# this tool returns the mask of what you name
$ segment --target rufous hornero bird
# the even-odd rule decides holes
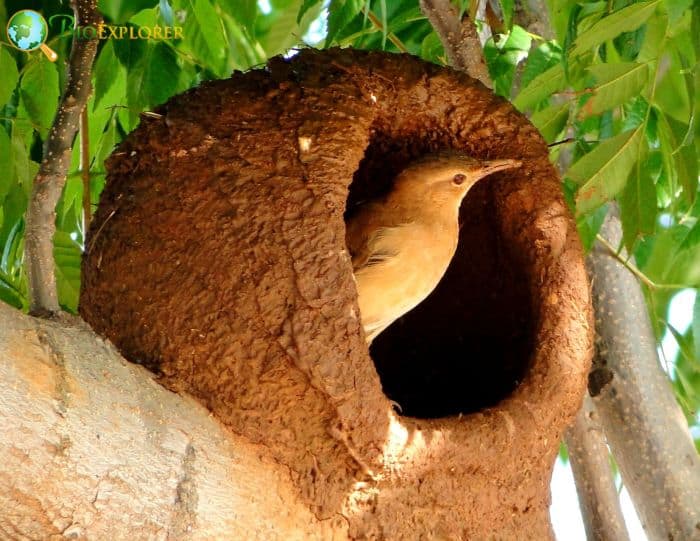
[[[391,191],[383,198],[363,204],[347,221],[346,242],[352,258],[353,269],[357,287],[360,316],[368,344],[394,321],[422,302],[435,288],[445,273],[457,247],[459,232],[458,216],[461,203],[472,186],[481,179],[493,173],[521,166],[521,161],[513,159],[480,160],[451,150],[429,154],[410,163],[396,175]]]

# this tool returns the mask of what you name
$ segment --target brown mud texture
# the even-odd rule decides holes
[[[550,539],[549,482],[562,433],[580,405],[591,354],[591,306],[580,243],[545,144],[534,127],[509,104],[466,75],[403,55],[333,49],[324,51],[304,50],[291,59],[273,58],[266,67],[200,85],[159,107],[159,118],[145,117],[108,161],[108,180],[86,242],[80,312],[96,331],[112,340],[128,359],[151,368],[168,388],[193,394],[233,431],[250,439],[287,467],[300,495],[318,517],[338,522],[338,531],[356,539]],[[477,185],[462,205],[460,242],[454,261],[436,290],[420,307],[403,317],[367,348],[362,333],[349,254],[345,244],[345,218],[359,202],[385,194],[395,173],[412,157],[443,148],[459,149],[479,158],[519,158],[523,167],[500,173]]]

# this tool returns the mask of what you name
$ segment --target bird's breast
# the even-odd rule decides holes
[[[410,310],[425,299],[437,285],[447,269],[456,249],[457,231],[442,227],[429,227],[414,225],[405,225],[386,235],[382,242],[393,247],[396,251],[396,255],[378,264],[358,269],[355,274],[357,283],[361,316],[365,327],[384,327]]]

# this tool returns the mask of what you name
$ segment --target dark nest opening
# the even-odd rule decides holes
[[[431,295],[416,308],[399,319],[373,341],[370,351],[386,396],[400,405],[402,415],[420,418],[435,418],[474,412],[493,406],[513,392],[526,373],[534,346],[533,336],[534,316],[526,270],[514,257],[513,248],[502,235],[495,203],[498,192],[498,174],[475,185],[464,200],[460,212],[460,236],[457,251],[446,274]],[[349,191],[346,219],[351,216],[358,204],[383,195],[391,189],[392,179],[407,161],[432,149],[414,141],[401,143],[381,140],[375,137],[357,171]]]

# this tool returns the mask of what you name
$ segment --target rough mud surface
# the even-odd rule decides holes
[[[88,238],[88,256],[84,258],[81,314],[98,332],[110,338],[128,358],[159,372],[165,385],[194,394],[236,432],[264,446],[286,467],[317,516],[346,520],[353,537],[379,539],[550,539],[548,482],[562,432],[580,403],[591,352],[590,300],[579,243],[543,141],[533,127],[506,102],[466,76],[407,56],[334,49],[322,52],[307,50],[290,60],[274,59],[263,69],[208,83],[172,99],[158,111],[163,118],[146,118],[111,157],[107,184]],[[371,360],[361,332],[350,260],[344,242],[344,212],[357,202],[389,189],[392,176],[410,157],[441,147],[460,148],[478,157],[523,159],[522,169],[500,173],[476,188],[462,206],[460,246],[450,269],[433,296],[374,342]],[[403,406],[405,417],[394,416],[386,394]]]

